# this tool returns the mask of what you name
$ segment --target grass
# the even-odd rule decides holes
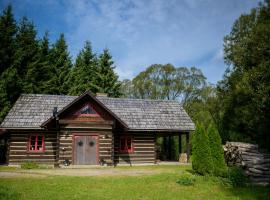
[[[153,170],[160,170],[160,174],[139,176],[119,176],[79,177],[57,176],[48,176],[43,178],[35,177],[0,178],[0,199],[20,199],[24,200],[37,199],[102,199],[115,199],[122,200],[132,199],[136,200],[161,199],[217,199],[246,199],[250,200],[261,199],[269,199],[270,195],[270,187],[248,187],[234,188],[226,184],[221,179],[210,177],[195,176],[196,181],[194,185],[188,186],[181,185],[176,182],[180,177],[190,173],[190,166],[143,166],[139,167],[116,167],[122,170],[138,169]],[[4,169],[0,168],[0,171],[7,171]]]

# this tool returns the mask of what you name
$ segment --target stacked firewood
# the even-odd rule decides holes
[[[259,152],[258,145],[236,142],[227,142],[224,146],[224,152],[226,161],[229,166],[238,165],[236,166],[241,166],[245,171],[245,173],[249,178],[252,183],[259,185],[269,185],[270,183],[270,153],[265,153]]]

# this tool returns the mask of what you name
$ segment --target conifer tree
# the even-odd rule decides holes
[[[21,89],[20,87],[21,92],[30,93],[35,93],[36,89],[36,86],[34,80],[36,77],[32,76],[36,69],[36,65],[38,64],[39,60],[38,54],[39,50],[38,42],[36,38],[36,31],[34,26],[32,22],[31,22],[25,17],[23,17],[20,23],[18,28],[18,32],[16,38],[16,50],[14,58],[14,65],[12,65],[16,68],[19,78],[18,76],[18,81],[21,87]]]
[[[15,45],[16,24],[16,22],[12,13],[12,8],[10,4],[3,12],[1,16],[0,17],[0,76],[4,71],[4,70],[11,67],[15,49],[14,45]]]
[[[210,124],[210,125],[208,128],[209,145],[211,151],[211,155],[213,164],[213,173],[218,176],[221,175],[223,175],[226,171],[227,168],[225,162],[224,156],[224,152],[223,150],[220,136],[217,130],[213,125],[214,124]]]
[[[69,94],[74,95],[79,95],[88,90],[89,90],[95,93],[97,90],[96,82],[97,64],[97,59],[95,54],[93,54],[91,44],[88,40],[87,42],[86,40],[84,48],[80,51],[76,59],[75,65],[71,72],[71,74],[68,81],[70,86]]]
[[[98,67],[97,80],[98,92],[106,93],[110,96],[114,97],[118,97],[121,95],[120,90],[121,83],[118,81],[118,77],[114,70],[115,67],[113,65],[112,57],[110,54],[108,49],[104,49],[103,53],[99,56],[99,58],[98,63],[99,63]]]
[[[15,39],[17,27],[16,21],[14,19],[11,5],[9,5],[3,12],[0,18],[0,123],[11,107],[12,103],[16,100],[17,96],[17,89],[18,85],[16,81],[17,81],[17,72],[15,68],[12,68],[15,51]]]
[[[209,139],[207,133],[205,129],[202,124],[196,123],[198,124],[195,131],[192,136],[192,168],[198,173],[203,175],[210,174],[213,172],[213,164],[211,156],[211,151],[209,145]]]
[[[55,94],[67,94],[69,89],[68,81],[70,72],[72,65],[71,58],[68,51],[68,47],[65,40],[64,34],[61,34],[59,38],[55,43],[52,48],[50,55],[50,60],[53,66],[53,72],[55,76],[54,77],[52,81],[53,82],[53,86],[52,90],[53,90]]]

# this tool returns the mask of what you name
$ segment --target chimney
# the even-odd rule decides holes
[[[108,97],[108,94],[106,93],[96,93],[96,96],[99,97]]]
[[[54,107],[53,112],[53,117],[57,117],[58,114],[57,107]]]

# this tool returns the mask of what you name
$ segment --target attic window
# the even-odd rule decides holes
[[[98,115],[96,111],[88,104],[86,105],[82,108],[80,110],[78,114],[81,116],[93,116]]]

